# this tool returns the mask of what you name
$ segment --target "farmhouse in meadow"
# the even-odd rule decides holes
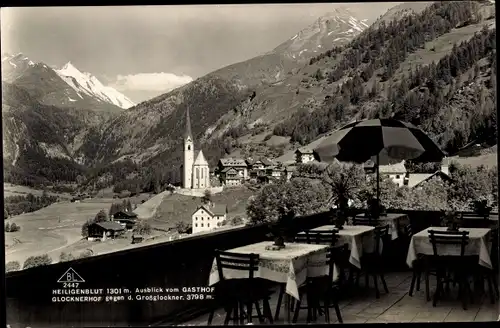
[[[113,239],[119,236],[125,232],[125,228],[120,224],[116,222],[110,221],[105,221],[103,222],[99,222],[90,224],[88,228],[88,240],[99,240],[104,241],[109,238]]]
[[[203,231],[209,231],[214,229],[218,227],[227,217],[228,210],[227,205],[223,204],[215,204],[211,205],[207,204],[203,204],[198,207],[192,215],[192,233],[195,233]]]
[[[130,230],[134,228],[136,224],[138,219],[138,215],[132,212],[124,211],[119,211],[113,215],[113,221],[120,224],[121,226],[127,228],[125,229]]]

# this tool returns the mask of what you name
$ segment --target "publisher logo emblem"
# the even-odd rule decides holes
[[[56,282],[61,283],[81,283],[86,281],[74,270],[75,269],[70,268],[59,278],[60,279]]]

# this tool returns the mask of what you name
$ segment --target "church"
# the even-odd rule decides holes
[[[210,187],[209,165],[201,149],[195,152],[193,136],[192,136],[189,112],[189,107],[186,112],[186,128],[183,139],[183,164],[181,168],[182,184],[182,188],[187,189],[209,189]]]

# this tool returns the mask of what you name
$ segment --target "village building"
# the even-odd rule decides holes
[[[192,215],[192,233],[196,233],[204,231],[209,231],[215,229],[221,225],[224,220],[226,220],[228,211],[227,209],[227,205],[221,204],[204,204],[199,206]]]
[[[294,172],[296,171],[297,167],[293,165],[290,165],[285,167],[286,180],[289,181],[292,177]]]
[[[183,163],[181,168],[182,182],[182,187],[185,189],[210,189],[210,180],[209,165],[201,149],[195,152],[194,145],[194,141],[191,130],[189,108],[186,112],[186,130],[184,134]]]
[[[222,184],[228,187],[241,185],[244,181],[244,180],[236,169],[232,167],[227,167],[222,170],[220,174],[220,180]]]
[[[249,179],[247,165],[246,161],[242,159],[236,158],[224,158],[219,160],[217,167],[217,170],[221,183],[226,186],[231,186],[240,185]]]
[[[418,188],[425,182],[435,178],[440,179],[447,182],[451,181],[451,177],[445,173],[441,171],[437,171],[433,173],[412,173],[408,174],[408,182],[407,186],[410,188]]]
[[[421,184],[434,178],[442,179],[444,181],[450,181],[452,180],[451,176],[449,172],[449,164],[447,159],[444,159],[439,170],[433,173],[409,173],[407,179],[406,185],[410,188],[417,188],[421,186]]]
[[[264,165],[262,161],[259,159],[248,158],[246,161],[247,165],[249,170],[260,170],[264,169]]]
[[[240,177],[245,180],[248,178],[248,166],[246,161],[242,159],[238,158],[224,158],[220,159],[217,166],[217,171],[221,173],[224,169],[231,168],[235,169]]]
[[[296,163],[299,164],[303,164],[308,163],[314,161],[314,157],[313,150],[310,149],[306,147],[302,147],[304,148],[300,148],[295,151],[296,159]]]
[[[125,232],[125,228],[117,222],[109,221],[99,222],[93,223],[88,226],[88,240],[99,240],[104,241],[108,239],[108,238],[113,239],[121,235]]]
[[[385,176],[390,178],[394,183],[400,187],[404,185],[407,173],[405,165],[405,161],[401,161],[401,162],[393,164],[383,165],[379,165],[379,172],[380,176]],[[365,172],[371,174],[375,174],[376,170],[375,163],[371,160],[364,164]]]
[[[113,215],[113,221],[118,223],[120,224],[128,230],[132,230],[135,226],[137,223],[138,217],[136,213],[125,211],[119,211],[114,214]]]

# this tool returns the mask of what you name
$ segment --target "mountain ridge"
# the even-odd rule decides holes
[[[2,57],[2,79],[3,81],[23,87],[28,90],[33,97],[37,98],[43,104],[67,107],[95,108],[97,110],[101,110],[119,112],[135,105],[131,100],[111,87],[105,86],[94,76],[89,73],[82,73],[69,62],[61,69],[53,68],[42,62],[35,63],[22,53],[15,55],[4,54]]]
[[[104,134],[101,148],[95,151],[100,162],[107,162],[126,157],[135,158],[140,161],[151,159],[179,144],[185,108],[189,107],[196,116],[193,120],[194,125],[198,119],[204,123],[199,125],[202,130],[214,131],[223,126],[220,121],[228,113],[247,104],[249,100],[254,98],[256,91],[278,84],[290,74],[300,69],[316,53],[303,51],[311,44],[333,43],[338,35],[345,35],[344,40],[350,40],[360,33],[361,28],[353,29],[348,17],[353,21],[357,20],[346,10],[334,12],[338,15],[343,14],[338,20],[338,24],[323,24],[320,33],[307,33],[303,31],[315,30],[314,26],[309,26],[299,32],[307,42],[302,45],[297,45],[291,50],[291,45],[283,46],[281,51],[278,46],[264,54],[239,63],[232,64],[212,72],[170,92],[139,104],[129,111],[123,113],[112,122],[108,122],[108,127],[103,128]],[[300,58],[293,58],[293,52],[298,54],[302,52]],[[201,141],[211,138],[200,134]],[[136,149],[145,150],[138,153]],[[339,46],[344,43],[338,40]],[[317,19],[313,24],[317,24]]]

